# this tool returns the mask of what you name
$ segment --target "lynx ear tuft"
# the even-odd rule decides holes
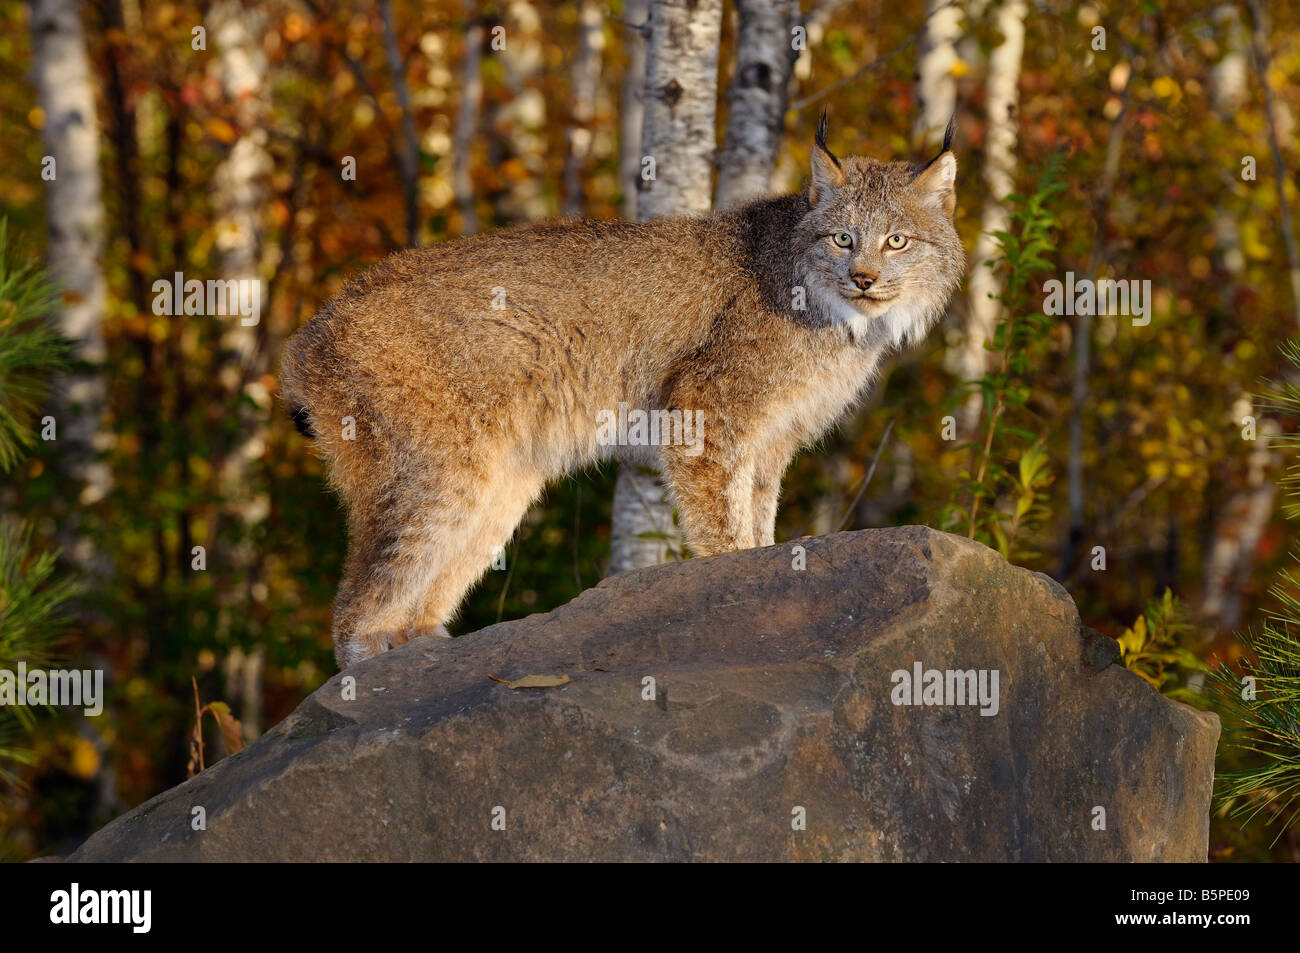
[[[820,116],[818,126],[815,135],[815,144],[828,152],[826,145],[826,140],[828,132],[828,111],[825,107]]]
[[[953,216],[955,209],[955,179],[957,166],[956,159],[950,151],[945,150],[933,160],[913,180],[911,188],[923,195],[926,201],[942,209],[949,218]]]
[[[826,139],[828,128],[827,110],[823,110],[818,126],[811,158],[811,180],[809,190],[809,202],[815,206],[825,197],[829,190],[844,185],[845,178],[840,162],[830,151],[826,144]]]
[[[955,113],[950,118],[945,131],[941,153],[946,153],[950,151],[955,132]]]

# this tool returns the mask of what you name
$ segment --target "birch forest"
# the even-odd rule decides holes
[[[562,216],[639,220],[704,213],[807,187],[810,148],[824,110],[834,154],[923,161],[937,152],[951,120],[958,167],[956,224],[968,256],[967,280],[928,339],[890,358],[869,401],[790,466],[782,487],[776,540],[913,523],[972,537],[1065,587],[1088,626],[1117,640],[1125,664],[1166,695],[1211,708],[1216,677],[1260,664],[1249,633],[1296,619],[1293,487],[1300,374],[1285,348],[1300,331],[1300,250],[1296,239],[1300,156],[1300,6],[1271,2],[1007,0],[260,0],[0,0],[0,666],[102,671],[102,713],[67,707],[0,708],[0,858],[18,861],[74,848],[90,831],[268,731],[335,672],[329,626],[345,548],[344,518],[320,464],[278,395],[281,346],[353,276],[393,251]],[[662,479],[653,471],[609,462],[551,486],[465,605],[453,636],[562,605],[612,573],[690,557]],[[1300,860],[1300,736],[1293,716],[1273,778],[1225,790],[1212,815],[1211,861]],[[232,289],[223,313],[189,313],[161,287],[194,279]],[[1224,724],[1223,775],[1265,768],[1247,725]],[[1072,307],[1083,285],[1124,290],[1122,309]],[[1300,647],[1275,670],[1278,696],[1300,697]]]

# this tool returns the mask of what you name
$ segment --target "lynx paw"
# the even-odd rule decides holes
[[[364,637],[353,638],[336,647],[336,661],[341,669],[376,656],[418,637],[427,636],[445,639],[452,638],[444,625],[417,627],[395,632],[378,633]]]

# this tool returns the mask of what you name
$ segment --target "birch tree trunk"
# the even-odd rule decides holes
[[[1233,4],[1223,4],[1215,10],[1214,17],[1218,26],[1224,54],[1210,71],[1210,99],[1216,118],[1223,123],[1234,123],[1239,111],[1245,107],[1248,100],[1247,78],[1248,70],[1247,52],[1248,41],[1239,11]],[[1216,203],[1214,226],[1216,252],[1220,265],[1228,271],[1234,285],[1239,281],[1245,266],[1240,227],[1236,216],[1228,203],[1229,194],[1224,193]]]
[[[570,123],[567,134],[568,149],[564,172],[564,192],[563,215],[580,216],[584,210],[583,179],[593,140],[591,124],[594,117],[601,70],[601,58],[604,47],[604,16],[600,5],[594,0],[583,0],[580,9],[578,53],[573,63]]]
[[[235,543],[222,547],[218,570],[238,584],[226,587],[221,628],[228,630],[236,621],[246,628],[248,651],[234,644],[225,661],[227,699],[238,713],[249,741],[260,733],[262,673],[266,649],[260,644],[257,604],[266,585],[261,549],[254,542],[255,529],[270,515],[270,500],[263,476],[256,471],[267,446],[267,428],[272,399],[261,378],[268,369],[264,314],[256,324],[245,324],[242,316],[237,313],[215,318],[223,323],[221,382],[228,391],[248,400],[239,401],[239,437],[221,464],[222,505],[234,527]],[[233,108],[237,136],[215,173],[213,187],[217,252],[222,279],[260,282],[263,244],[263,214],[268,200],[265,179],[272,166],[266,147],[267,63],[261,42],[268,25],[266,15],[235,0],[219,0],[208,9],[207,24],[217,74],[225,99]]]
[[[467,0],[466,9],[469,20],[465,37],[465,50],[461,71],[461,87],[453,147],[453,191],[461,219],[462,235],[476,234],[480,227],[470,169],[473,140],[478,125],[483,95],[481,65],[484,36],[483,24],[478,15],[475,0]]]
[[[1277,422],[1269,417],[1258,421],[1256,442],[1249,455],[1245,485],[1232,493],[1217,515],[1213,536],[1206,554],[1201,612],[1206,624],[1227,632],[1235,628],[1241,623],[1241,593],[1250,581],[1260,540],[1274,510],[1277,490],[1274,478],[1282,459],[1272,444],[1281,432]]]
[[[1241,594],[1253,571],[1257,547],[1275,507],[1276,487],[1273,477],[1282,461],[1272,444],[1280,429],[1275,419],[1258,419],[1256,442],[1249,455],[1245,486],[1236,486],[1217,510],[1212,536],[1206,551],[1201,606],[1204,623],[1218,630],[1232,630],[1241,622]],[[1237,7],[1226,3],[1214,11],[1224,53],[1210,73],[1210,99],[1216,116],[1221,122],[1231,124],[1248,99],[1247,78],[1249,41]],[[1231,193],[1225,189],[1215,206],[1214,223],[1216,258],[1229,277],[1222,289],[1225,311],[1229,311],[1244,271],[1245,261],[1239,222],[1229,200]],[[1234,410],[1234,424],[1239,426],[1245,414],[1259,415],[1248,397],[1243,396]]]
[[[56,432],[62,465],[79,486],[77,504],[83,508],[104,499],[112,486],[108,465],[95,459],[100,418],[107,393],[100,367],[106,356],[102,330],[107,289],[102,268],[104,212],[99,164],[99,133],[95,102],[95,82],[90,71],[78,0],[35,0],[32,4],[33,79],[42,113],[45,154],[54,161],[47,182],[47,265],[61,292],[60,329],[73,343],[72,358],[89,363],[91,370],[61,374],[54,383]],[[101,575],[104,570],[79,516],[73,513],[59,540],[64,552],[80,570]]]
[[[718,52],[721,26],[721,0],[651,0],[649,11],[649,36],[644,97],[643,154],[654,159],[654,177],[641,177],[638,220],[710,211],[711,181],[716,143],[715,130]]]
[[[642,153],[642,130],[644,119],[644,88],[646,68],[646,28],[648,13],[648,0],[629,0],[624,4],[626,65],[622,83],[620,117],[620,184],[623,196],[622,210],[623,218],[636,219]]]
[[[711,178],[716,142],[715,129],[718,55],[721,25],[721,0],[654,0],[650,3],[642,151],[653,163],[653,177],[641,176],[637,215],[640,222],[661,216],[706,212],[710,209]],[[611,517],[611,574],[664,561],[679,535],[674,527],[672,504],[662,479],[625,464],[620,468]]]
[[[727,92],[729,108],[723,148],[719,158],[719,174],[715,203],[722,210],[768,194],[784,128],[784,119],[793,69],[798,53],[793,44],[793,30],[802,20],[797,0],[735,0],[739,16],[736,71]]]
[[[980,381],[987,369],[988,353],[985,345],[992,337],[1001,309],[997,296],[1000,290],[1000,281],[992,266],[999,249],[994,232],[1007,231],[1010,223],[1006,197],[1014,191],[1018,129],[1018,90],[1023,51],[1027,5],[1023,0],[1009,0],[996,8],[994,26],[1003,39],[989,56],[986,83],[987,124],[983,176],[987,192],[982,210],[980,230],[972,258],[966,326],[959,357],[959,372],[964,382]],[[982,407],[980,391],[973,389],[962,409],[960,427],[965,434],[972,433],[978,423]]]
[[[954,0],[926,0],[926,16],[919,47],[917,87],[919,106],[913,137],[916,148],[928,154],[935,152],[942,143],[944,132],[956,108],[956,79],[952,70],[958,60],[957,45],[962,35],[962,9]]]
[[[59,328],[72,342],[71,357],[90,366],[88,370],[59,374],[53,382],[53,410],[60,463],[77,487],[77,496],[55,538],[83,581],[103,587],[112,583],[109,558],[97,551],[83,509],[104,499],[113,487],[109,466],[94,457],[105,437],[99,426],[107,394],[101,367],[106,356],[103,334],[107,286],[102,265],[105,220],[99,164],[99,129],[95,103],[95,82],[88,61],[79,0],[33,0],[31,5],[32,79],[43,117],[42,133],[45,157],[53,159],[52,176],[45,181],[47,208],[47,267],[60,293]],[[99,719],[82,718],[76,730],[94,746],[102,762],[95,779],[95,817],[107,819],[121,809],[111,742]]]

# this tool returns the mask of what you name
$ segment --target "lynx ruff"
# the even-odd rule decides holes
[[[793,455],[841,418],[870,387],[882,355],[926,334],[965,272],[965,257],[953,223],[956,165],[949,128],[941,153],[924,165],[834,156],[827,147],[824,115],[812,149],[810,184],[804,193],[762,199],[723,213],[645,222],[569,220],[487,234],[396,254],[353,279],[288,343],[282,362],[283,391],[298,427],[315,440],[348,511],[349,547],[333,618],[336,659],[343,668],[420,635],[439,635],[548,481],[611,456],[657,467],[664,475],[693,553],[701,555],[772,544],[780,480]],[[706,419],[699,446],[669,439],[656,446],[614,446],[599,437],[602,422],[625,407]]]

